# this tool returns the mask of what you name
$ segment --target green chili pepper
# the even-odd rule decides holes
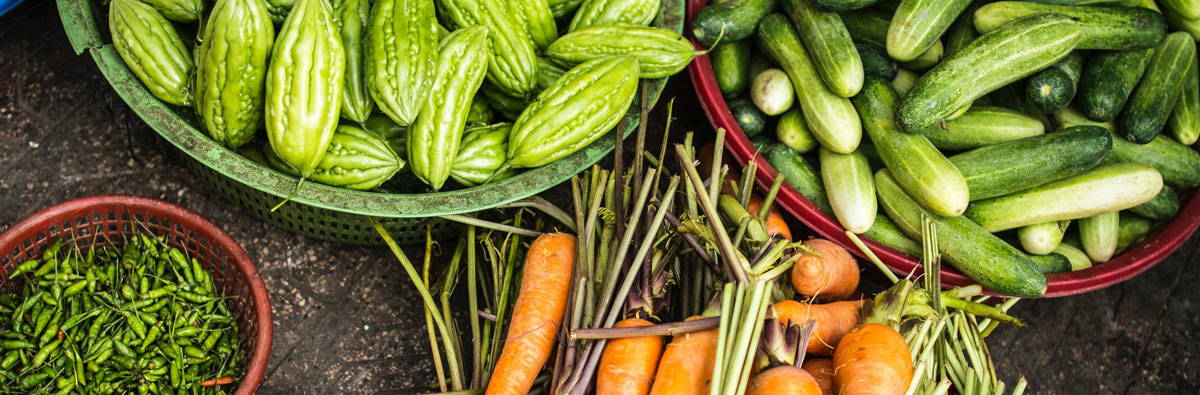
[[[162,298],[156,302],[142,309],[142,311],[147,312],[156,312],[160,310],[164,307],[167,306],[170,301],[166,298]]]
[[[37,260],[28,260],[18,265],[9,275],[9,279],[14,279],[22,275],[27,272],[35,270],[41,262]]]
[[[84,279],[81,279],[71,285],[65,290],[64,295],[69,297],[79,293],[88,285],[88,280]]]
[[[46,326],[46,330],[42,334],[39,339],[39,344],[45,344],[56,337],[59,332],[60,334],[59,325],[56,323],[52,323]]]
[[[13,350],[8,352],[2,360],[0,360],[0,368],[5,370],[9,369],[16,364],[19,359],[20,352],[16,350]]]
[[[30,367],[35,368],[44,363],[52,354],[56,353],[62,341],[60,340],[55,340],[41,348],[31,361]]]
[[[175,295],[187,301],[200,304],[206,303],[216,298],[209,296],[201,295],[196,293],[184,291],[178,291]]]
[[[136,298],[136,294],[133,288],[127,284],[121,286],[120,291],[121,295],[124,299],[132,301]]]
[[[158,339],[162,331],[161,325],[153,325],[148,331],[147,335],[143,341],[140,346],[141,351],[145,351],[148,346]]]
[[[20,382],[20,386],[25,389],[31,389],[41,384],[50,379],[51,375],[48,373],[43,372],[29,375],[22,378]]]
[[[129,358],[135,358],[136,354],[123,342],[119,340],[114,340],[113,345],[117,353],[118,353],[122,356]]]
[[[177,287],[173,285],[165,285],[167,286],[160,287],[141,294],[141,298],[152,299],[156,299],[166,295],[168,295],[176,291]]]
[[[46,326],[50,321],[54,314],[54,310],[50,309],[45,309],[39,314],[38,314],[34,321],[34,325],[33,334],[40,334],[44,330]]]
[[[41,277],[50,273],[54,271],[58,267],[59,261],[53,258],[45,258],[41,266],[36,269],[33,274],[37,277]]]
[[[0,342],[0,349],[14,350],[25,349],[31,349],[36,348],[35,344],[29,342],[18,340],[5,340]]]
[[[174,337],[188,338],[193,337],[201,333],[204,331],[200,328],[192,326],[185,326],[174,331]]]

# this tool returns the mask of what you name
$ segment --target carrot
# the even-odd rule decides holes
[[[811,374],[801,368],[786,365],[772,368],[753,377],[748,384],[746,395],[793,395],[821,395],[822,391],[817,382]]]
[[[548,233],[540,236],[532,243],[526,256],[520,288],[514,307],[506,340],[487,387],[486,394],[525,394],[530,390],[537,375],[551,354],[565,311],[575,258],[576,240],[574,236],[562,233]]]
[[[230,384],[234,382],[234,378],[227,376],[221,377],[215,379],[211,379],[203,381],[200,385],[204,387],[210,387]]]
[[[802,368],[813,376],[821,390],[821,394],[833,395],[833,377],[835,372],[832,360],[828,358],[816,358],[805,361]]]
[[[829,356],[833,354],[833,347],[838,344],[842,337],[858,323],[859,311],[864,301],[843,301],[824,304],[811,304],[789,300],[785,300],[774,304],[773,307],[779,320],[783,322],[800,323],[815,322],[814,335],[808,340],[807,352],[813,354],[821,356]]]
[[[603,352],[597,372],[596,395],[615,395],[628,394],[632,395],[647,394],[650,390],[663,348],[663,340],[661,336],[644,336],[617,339],[609,341]],[[630,318],[618,322],[615,327],[627,327],[652,326],[651,322],[638,318]]]
[[[650,395],[699,395],[708,394],[713,369],[718,338],[718,328],[684,334],[674,337],[666,347],[659,364]],[[687,321],[706,318],[702,316],[688,317]]]
[[[793,239],[790,229],[781,214],[777,206],[773,206],[770,210],[766,219],[765,224],[768,235],[778,235],[789,241]],[[757,215],[761,207],[762,199],[756,195],[753,194],[747,208],[751,214]]]
[[[842,337],[834,354],[833,363],[836,368],[834,379],[835,387],[839,395],[880,394],[904,394],[912,380],[913,372],[910,350],[902,335],[894,329],[885,325],[870,323],[857,327]]]
[[[856,292],[859,281],[859,267],[847,250],[832,242],[822,239],[810,239],[803,244],[818,255],[807,254],[800,257],[793,266],[791,280],[795,291],[803,296],[829,301],[846,299]]]

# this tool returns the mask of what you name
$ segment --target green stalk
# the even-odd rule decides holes
[[[784,177],[776,177],[772,185],[762,203],[757,216],[759,220],[765,222],[776,197],[784,181]]]
[[[481,353],[483,338],[480,327],[476,283],[477,268],[476,251],[476,236],[475,227],[468,225],[467,236],[467,262],[468,318],[470,323],[473,347],[472,352],[473,359],[471,388],[481,387],[482,363],[483,358]]]
[[[447,326],[438,312],[438,307],[428,289],[425,285],[411,262],[388,232],[376,218],[372,217],[368,217],[373,226],[382,239],[399,261],[414,284],[426,307],[433,311],[433,315],[435,323],[439,330],[443,333],[450,334]],[[451,370],[451,381],[454,387],[462,388],[462,378],[457,376],[457,372]],[[447,350],[447,358],[449,365],[454,366],[458,365],[457,356],[451,350]]]
[[[708,187],[708,193],[707,197],[708,201],[712,202],[718,199],[720,188],[723,178],[721,172],[723,165],[723,151],[726,132],[723,128],[718,128],[716,132],[716,136],[713,144],[712,163],[710,171],[710,183]],[[690,170],[689,174],[694,172],[693,166],[682,166],[685,170]],[[697,189],[703,190],[703,183],[699,182]],[[683,163],[691,163],[690,160]],[[712,215],[707,212],[706,215]]]
[[[627,273],[638,273],[647,255],[656,240],[652,237],[646,237],[633,258],[632,264]],[[649,236],[658,234],[660,228],[669,209],[665,200],[663,203],[658,206],[649,228],[645,234]],[[622,285],[613,303],[618,304],[625,300],[631,287],[637,276],[632,275],[628,275]],[[616,321],[620,314],[620,308],[611,308],[603,327],[611,327]],[[678,177],[672,177],[666,191],[663,196],[668,198],[673,197],[677,189],[679,182]],[[650,177],[654,174],[654,170],[650,170]]]
[[[751,160],[743,169],[741,182],[739,192],[738,201],[741,206],[745,207],[749,205],[753,184],[757,169],[757,163]]]
[[[445,372],[442,362],[433,319],[433,312],[427,304],[423,310],[426,323],[426,327],[435,366],[435,370],[438,380],[440,391],[447,391]],[[427,227],[424,260],[423,259],[422,285],[428,288],[429,282],[429,270],[431,261],[432,239],[431,235]]]
[[[732,314],[729,313],[733,310],[735,286],[733,283],[726,283],[722,289],[721,298],[722,302],[717,347],[714,362],[714,370],[711,378],[710,389],[710,395],[719,395],[727,369],[725,367],[725,347],[728,341],[732,323]]]
[[[755,281],[751,303],[748,310],[754,315],[751,315],[749,338],[745,339],[746,334],[741,335],[745,341],[740,343],[739,349],[745,357],[740,363],[740,374],[736,386],[732,388],[732,392],[727,391],[726,395],[744,394],[748,383],[750,370],[762,332],[764,321],[763,317],[769,304],[766,297],[771,289],[772,282],[765,282]]]
[[[727,264],[738,282],[749,282],[745,260],[740,258],[721,221],[720,216],[714,203],[717,189],[713,189],[713,199],[703,194],[698,195],[700,204],[709,225],[712,229],[718,245],[719,250],[726,260]],[[703,189],[703,183],[695,169],[690,166],[682,166],[687,174],[687,180],[691,182],[696,189]],[[676,145],[676,153],[682,163],[692,163],[691,158],[682,146]],[[718,129],[718,143],[723,137],[723,132]],[[719,148],[714,148],[714,156],[721,156],[717,153]]]
[[[461,353],[461,347],[458,336],[457,323],[453,319],[451,308],[450,299],[452,293],[455,286],[462,260],[462,254],[465,246],[461,239],[456,248],[446,272],[445,276],[442,282],[440,299],[443,321],[447,323],[450,331],[441,334],[447,350],[447,354],[453,353],[457,354]],[[459,376],[464,376],[463,372],[464,368],[460,358],[459,363],[454,365],[449,366],[452,373],[457,372]],[[455,390],[460,390],[464,387],[456,387]]]
[[[570,217],[565,211],[546,200],[538,196],[534,196],[503,205],[499,208],[520,208],[524,207],[537,209],[566,226],[571,232],[577,232],[576,226],[577,222]]]
[[[540,236],[541,232],[520,228],[516,226],[505,225],[472,217],[468,215],[450,214],[440,216],[440,218],[460,223],[503,232],[517,234],[525,236],[534,237]]]
[[[845,234],[852,242],[858,248],[867,256],[868,260],[874,264],[893,284],[899,281],[899,279],[873,252],[868,246],[866,246],[858,236],[852,232],[846,230]]]

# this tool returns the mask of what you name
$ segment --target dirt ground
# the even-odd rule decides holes
[[[281,231],[250,216],[243,208],[216,197],[212,189],[186,171],[177,155],[115,95],[89,56],[76,56],[67,42],[53,1],[30,1],[0,19],[0,167],[0,232],[38,209],[73,198],[101,194],[132,194],[162,199],[189,208],[218,224],[246,248],[258,265],[274,306],[274,347],[262,393],[428,393],[434,380],[419,300],[402,271],[385,249],[328,243]],[[1032,393],[1200,393],[1200,341],[1200,287],[1196,287],[1200,272],[1194,268],[1200,256],[1195,236],[1181,250],[1151,270],[1123,284],[1075,297],[1020,302],[1013,312],[1030,324],[1027,328],[1001,328],[988,342],[1001,373],[1011,384],[1019,374],[1029,379]],[[685,77],[679,76],[664,95],[677,97],[676,115],[685,128],[709,128]]]

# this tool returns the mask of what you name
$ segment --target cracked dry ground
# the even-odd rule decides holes
[[[52,1],[32,1],[0,19],[0,157],[0,231],[47,205],[82,196],[121,193],[153,197],[185,206],[212,220],[242,243],[256,261],[271,295],[275,321],[274,349],[262,393],[427,393],[433,380],[419,299],[386,249],[332,244],[284,232],[254,219],[242,208],[214,197],[213,190],[187,173],[174,150],[161,141],[111,90],[89,56],[76,56],[69,47]],[[1031,325],[1026,328],[1002,328],[988,341],[1005,381],[1012,382],[1023,373],[1036,393],[1200,393],[1200,331],[1200,287],[1196,286],[1200,272],[1194,268],[1200,256],[1195,236],[1186,246],[1155,268],[1126,283],[1081,296],[1019,303],[1013,312]],[[666,97],[678,97],[676,111],[683,129],[708,129],[686,77],[680,76],[667,88]],[[661,113],[653,126],[662,125]]]

